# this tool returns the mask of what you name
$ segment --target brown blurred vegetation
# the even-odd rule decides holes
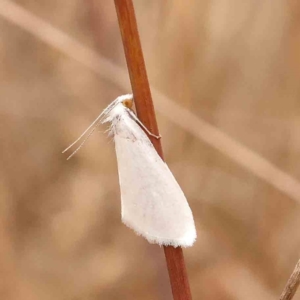
[[[68,162],[60,152],[79,135],[108,103],[120,94],[131,92],[121,88],[116,81],[102,78],[89,69],[46,44],[27,32],[0,17],[0,80],[0,123],[1,127],[0,170],[0,298],[6,300],[23,300],[170,299],[170,291],[162,249],[155,245],[151,245],[121,224],[117,169],[113,143],[107,138],[103,128],[88,141],[83,149]],[[134,1],[150,83],[173,100],[267,159],[281,169],[300,180],[299,89],[300,65],[300,4],[294,0],[256,0],[150,1]],[[300,212],[298,203],[211,147],[169,121],[170,110],[164,116],[157,114],[166,159],[186,194],[193,210],[198,232],[198,239],[195,246],[184,251],[193,295],[193,299],[277,299],[299,256],[300,240]],[[19,0],[14,2],[75,38],[84,45],[94,49],[117,65],[126,67],[113,1],[47,1]],[[95,40],[94,30],[99,34]]]

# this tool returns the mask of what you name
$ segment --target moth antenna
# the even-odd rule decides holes
[[[64,150],[61,152],[64,153],[81,140],[92,127],[92,129],[90,132],[87,136],[76,149],[67,159],[68,160],[78,151],[93,133],[97,127],[102,123],[100,122],[104,123],[110,121],[109,117],[103,120],[102,118],[108,115],[113,108],[124,100],[124,96],[126,98],[131,97],[132,99],[132,95],[125,95],[117,98],[102,111],[102,112],[90,125],[75,141]]]
[[[93,126],[94,125],[104,116],[108,114],[118,103],[118,98],[110,104],[107,108],[102,111],[102,112],[92,123],[75,141],[64,150],[61,152],[64,153],[68,150],[80,140]],[[98,126],[97,124],[96,126]]]
[[[70,145],[64,150],[61,152],[64,153],[68,150],[80,140],[93,126],[102,116],[103,115],[103,111],[92,123],[77,139]],[[98,126],[97,124],[96,126]]]
[[[95,131],[97,127],[102,123],[100,122],[98,122],[94,127],[84,139],[81,143],[72,153],[67,159],[68,160],[80,150],[80,149],[90,137]],[[68,150],[71,146],[77,142],[80,138],[76,141],[65,150],[64,149],[63,153]],[[97,120],[99,118],[98,116]],[[84,135],[83,133],[82,137]],[[94,121],[93,124],[95,123]],[[91,127],[90,125],[89,128]]]

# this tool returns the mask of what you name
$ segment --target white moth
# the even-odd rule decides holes
[[[192,213],[185,196],[170,170],[166,164],[157,153],[144,130],[150,135],[155,136],[148,131],[131,110],[133,103],[133,96],[129,94],[121,96],[114,100],[98,117],[78,139],[63,152],[65,152],[76,143],[94,126],[94,127],[80,146],[73,153],[69,158],[76,153],[85,141],[100,123],[111,123],[110,132],[114,138],[116,154],[117,155],[119,179],[121,194],[121,203],[122,219],[123,223],[134,230],[138,235],[142,235],[151,243],[156,243],[160,245],[171,245],[175,247],[180,246],[185,247],[192,246],[196,238],[196,231]]]

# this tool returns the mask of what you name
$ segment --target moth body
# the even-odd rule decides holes
[[[185,247],[192,246],[196,239],[196,231],[193,216],[191,210],[184,194],[170,170],[166,164],[157,153],[144,130],[150,135],[157,137],[146,128],[131,110],[133,103],[133,95],[123,95],[114,100],[98,117],[79,138],[64,151],[65,152],[76,143],[91,129],[89,134],[69,158],[77,152],[86,140],[100,123],[110,123],[110,133],[114,138],[118,167],[119,179],[121,195],[121,204],[122,220],[124,224],[131,228],[138,234],[143,236],[151,243],[156,243],[160,245],[171,245],[175,247],[180,246]]]

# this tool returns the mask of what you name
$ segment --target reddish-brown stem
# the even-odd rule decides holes
[[[133,4],[131,0],[115,0],[115,4],[125,53],[127,65],[129,73],[137,114],[142,123],[147,127],[149,131],[158,136],[158,128],[156,120],[154,108],[147,76],[143,55],[136,22]],[[160,141],[150,136],[149,137],[157,151],[163,159],[163,154]]]
[[[300,260],[299,260],[294,269],[280,297],[280,300],[291,300],[296,292],[300,282]]]
[[[140,41],[137,26],[132,0],[114,0],[117,13],[127,64],[131,82],[138,117],[143,123],[153,134],[158,135],[158,129],[149,85],[145,65]],[[174,300],[190,300],[192,299],[186,270],[183,253],[180,247],[175,248],[170,246],[164,248],[172,290]],[[159,155],[163,158],[163,154],[161,144],[159,140],[149,136],[153,144]]]

